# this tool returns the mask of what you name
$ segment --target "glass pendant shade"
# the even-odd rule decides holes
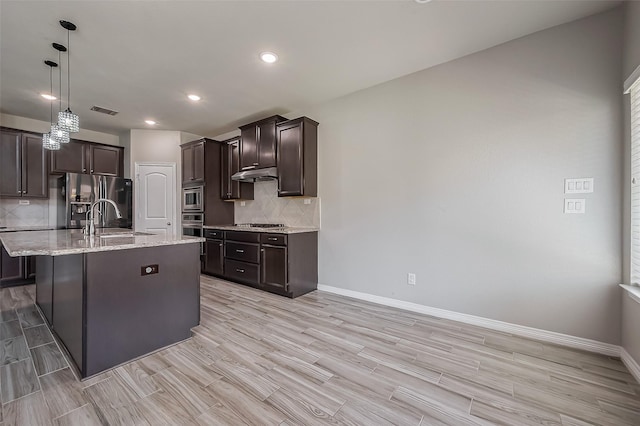
[[[56,140],[50,138],[50,134],[46,133],[48,134],[43,134],[42,143],[44,148],[48,150],[59,150],[61,147],[60,143]]]
[[[79,132],[79,117],[75,114],[68,108],[64,111],[60,111],[58,114],[58,127],[63,130],[69,133],[75,133]]]
[[[68,132],[62,129],[57,125],[52,123],[51,128],[50,135],[50,139],[54,140],[58,143],[63,144],[63,143],[67,143],[70,141],[70,137]]]

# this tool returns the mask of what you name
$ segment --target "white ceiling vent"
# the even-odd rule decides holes
[[[112,110],[94,105],[94,106],[91,107],[90,110],[101,113],[113,116],[117,115],[119,113],[116,111]]]

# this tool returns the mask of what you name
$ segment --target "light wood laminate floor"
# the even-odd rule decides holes
[[[201,277],[201,323],[192,339],[82,382],[76,380],[33,306],[33,286],[0,290],[0,425],[244,425],[305,425],[328,424],[365,425],[596,425],[640,425],[640,387],[618,359],[569,349],[472,326],[319,292],[292,300],[205,276]]]

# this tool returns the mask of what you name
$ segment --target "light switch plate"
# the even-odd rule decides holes
[[[568,198],[564,200],[564,214],[584,214],[586,210],[586,199],[578,199]]]
[[[19,200],[19,205],[30,205],[30,201],[28,200]]]
[[[589,193],[593,193],[594,182],[594,178],[572,178],[570,179],[565,179],[564,186],[564,190],[565,194]]]

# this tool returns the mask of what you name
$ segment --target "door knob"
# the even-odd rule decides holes
[[[170,226],[171,224],[171,222],[167,222],[167,226]]]

